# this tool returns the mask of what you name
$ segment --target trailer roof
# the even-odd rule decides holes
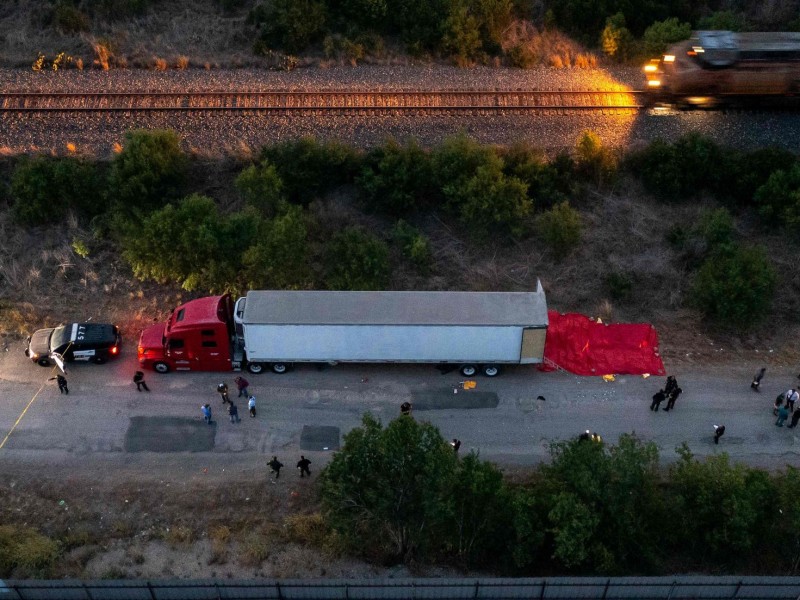
[[[242,321],[247,324],[304,324],[340,325],[353,324],[376,325],[466,325],[546,327],[548,323],[546,300],[541,284],[537,280],[537,292],[371,291],[251,291],[247,294]]]

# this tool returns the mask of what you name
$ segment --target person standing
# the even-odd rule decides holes
[[[655,394],[653,395],[651,404],[650,409],[652,411],[658,411],[659,409],[660,403],[666,399],[666,395],[664,390],[660,390]]]
[[[206,404],[201,406],[201,410],[204,416],[204,419],[207,424],[210,425],[212,424],[212,414],[210,404]]]
[[[143,389],[148,392],[150,391],[144,379],[144,372],[137,370],[134,375],[133,381],[136,385],[138,393]]]
[[[284,465],[280,462],[279,462],[276,456],[273,456],[271,460],[266,464],[271,468],[271,473],[275,473],[275,477],[273,481],[278,479],[280,475],[280,470]]]
[[[776,422],[776,426],[782,427],[784,423],[789,416],[789,410],[787,406],[781,406],[778,412],[778,417]]]
[[[776,398],[774,404],[773,411],[773,415],[777,416],[778,412],[778,411],[783,405],[785,397],[785,393],[780,393]]]
[[[795,428],[800,420],[800,408],[796,408],[792,414],[791,422],[788,428]]]
[[[751,389],[757,392],[760,391],[760,383],[764,376],[766,369],[762,367],[755,375],[751,384]]]
[[[311,461],[307,459],[302,455],[300,460],[297,464],[297,468],[300,470],[300,477],[303,478],[306,473],[310,478],[311,474],[309,468]]]
[[[668,397],[668,402],[665,408],[665,412],[670,410],[674,408],[675,402],[682,392],[682,390],[679,386],[671,391]]]
[[[667,378],[664,389],[665,396],[669,396],[672,391],[678,387],[678,385],[675,376],[670,375]]]
[[[724,435],[725,431],[725,426],[723,425],[714,425],[715,432],[714,439],[714,443],[717,444],[719,443],[719,439]]]
[[[412,408],[412,404],[410,402],[406,401],[401,404],[401,415],[411,415]]]
[[[800,397],[796,388],[792,388],[786,392],[785,395],[786,402],[789,410],[793,411],[796,403]]]
[[[250,396],[248,400],[248,405],[249,413],[251,418],[255,418],[256,416],[256,400],[254,396]]]
[[[249,382],[241,376],[237,376],[234,381],[235,381],[238,391],[238,397],[244,396],[246,399],[250,396],[248,388],[249,386]]]
[[[61,374],[57,374],[56,376],[48,379],[49,380],[56,380],[60,393],[60,394],[64,394],[68,395],[69,393],[67,379]]]
[[[228,389],[227,385],[223,382],[217,386],[217,391],[220,395],[222,400],[223,405],[230,402],[228,394]]]
[[[450,444],[454,451],[457,455],[461,445],[461,441],[454,437]]]
[[[229,400],[229,408],[228,410],[230,418],[231,423],[237,423],[241,421],[238,415],[238,409],[235,403]]]

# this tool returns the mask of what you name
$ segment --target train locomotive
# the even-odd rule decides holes
[[[687,40],[672,45],[661,58],[651,60],[644,68],[647,80],[648,101],[652,104],[663,103],[684,106],[709,106],[741,100],[755,100],[800,95],[800,32],[759,32],[737,33],[729,31],[697,31]]]

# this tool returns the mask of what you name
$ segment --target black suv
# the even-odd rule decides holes
[[[53,363],[53,354],[59,355],[64,362],[77,361],[92,361],[98,364],[104,363],[111,357],[116,357],[119,353],[122,339],[118,327],[110,324],[90,323],[73,323],[58,327],[39,330],[29,337],[25,353],[31,360],[45,367]]]

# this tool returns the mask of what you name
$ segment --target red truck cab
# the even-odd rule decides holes
[[[231,356],[234,339],[233,315],[233,303],[229,294],[194,299],[175,308],[166,322],[153,325],[143,330],[140,337],[137,351],[139,363],[142,368],[151,368],[160,373],[167,373],[172,370],[195,371],[228,371],[232,369]]]

